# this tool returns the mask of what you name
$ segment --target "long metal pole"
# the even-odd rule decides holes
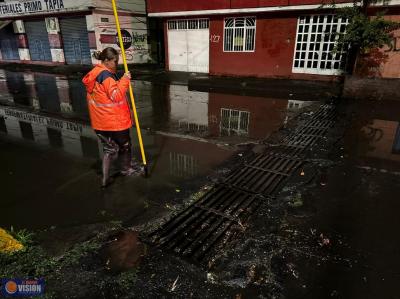
[[[138,137],[139,141],[142,159],[146,176],[147,176],[148,169],[147,171],[147,165],[145,153],[142,138],[139,121],[138,119],[136,107],[134,99],[133,91],[131,83],[130,82],[129,89],[130,99],[131,101],[134,117]],[[122,38],[121,32],[118,15],[117,9],[116,2],[115,0],[112,0],[112,4],[116,23],[119,42],[121,50],[124,67],[125,72],[128,72],[128,68],[126,60],[125,51]]]

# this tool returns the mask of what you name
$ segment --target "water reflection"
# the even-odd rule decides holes
[[[143,139],[146,151],[153,160],[160,159],[152,166],[160,173],[177,177],[192,177],[200,174],[227,157],[226,151],[222,154],[218,147],[203,141],[211,139],[224,143],[235,143],[250,139],[261,139],[266,138],[285,124],[290,113],[312,103],[295,100],[189,91],[187,86],[155,84],[143,81],[133,81],[135,99],[141,123]],[[89,124],[85,90],[79,79],[58,75],[38,73],[23,73],[0,70],[0,91],[2,95],[0,99],[5,105],[0,106],[0,131],[16,138],[32,141],[38,144],[56,148],[79,157],[92,157],[98,159],[101,155],[101,148],[95,135]],[[132,129],[132,136],[135,141],[136,132]],[[205,139],[192,139],[193,136]]]
[[[250,139],[266,138],[285,123],[290,112],[299,108],[290,100],[189,91],[186,86],[157,84],[141,81],[133,81],[135,98],[142,129],[142,135],[150,170],[151,178],[147,180],[136,177],[116,180],[116,187],[101,193],[99,180],[93,167],[100,173],[101,146],[89,124],[85,90],[79,79],[64,76],[35,73],[18,73],[0,70],[0,140],[4,141],[0,157],[6,166],[0,169],[0,179],[4,182],[2,207],[0,211],[0,218],[3,224],[27,227],[40,227],[62,223],[96,221],[104,214],[109,218],[126,216],[131,218],[133,213],[141,214],[151,202],[161,207],[160,202],[168,192],[174,197],[177,189],[183,189],[186,184],[193,184],[195,178],[202,178],[235,153],[234,149],[223,145]],[[134,156],[140,160],[139,148],[137,144],[136,131],[131,131],[134,143]],[[41,212],[39,219],[30,212],[33,208]],[[50,180],[37,175],[38,170],[43,171]],[[21,216],[18,224],[14,222],[16,213]],[[15,140],[22,141],[23,146],[15,145]],[[24,188],[18,188],[17,183],[24,182]],[[3,161],[13,161],[8,164]]]
[[[11,137],[33,141],[40,145],[47,145],[52,147],[61,148],[66,152],[78,156],[84,156],[99,157],[99,152],[97,144],[97,139],[91,127],[86,124],[75,121],[70,121],[60,118],[42,115],[35,112],[29,112],[20,108],[0,106],[0,121],[2,129],[1,131],[8,134]],[[96,143],[96,151],[94,146]]]
[[[369,150],[365,156],[378,158],[386,160],[400,161],[400,122],[396,121],[385,120],[379,119],[373,119],[372,124],[362,127],[362,133],[369,138]]]

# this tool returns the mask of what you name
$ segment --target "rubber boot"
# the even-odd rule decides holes
[[[131,154],[129,150],[125,150],[120,152],[121,173],[124,176],[128,176],[132,175],[135,171],[132,166],[131,161]]]
[[[110,175],[112,162],[116,159],[118,151],[119,151],[119,147],[111,138],[107,138],[99,134],[98,135],[99,137],[102,142],[103,146],[103,154],[104,152],[102,163],[102,171],[103,175],[101,185],[102,189],[103,188],[107,187],[112,181]]]
[[[101,187],[104,188],[108,186],[111,182],[110,175],[110,170],[112,162],[114,159],[114,155],[109,153],[105,153],[103,157],[102,164],[102,171],[103,175],[102,178]]]

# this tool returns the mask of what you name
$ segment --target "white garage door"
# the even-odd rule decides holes
[[[190,20],[178,20],[168,21],[168,41],[169,63],[169,70],[173,71],[196,72],[209,73],[209,19],[192,19]]]

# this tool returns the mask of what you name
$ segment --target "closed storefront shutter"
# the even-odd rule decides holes
[[[19,60],[18,45],[17,38],[13,31],[13,27],[11,23],[0,30],[0,48],[2,55],[2,59],[5,60]]]
[[[48,35],[46,28],[45,21],[39,20],[41,21],[25,21],[25,28],[27,36],[29,49],[31,57],[31,60],[36,61],[52,61],[52,59],[49,42]]]
[[[67,64],[92,64],[90,53],[89,41],[86,20],[85,16],[77,18],[59,19],[64,48],[64,53]]]

